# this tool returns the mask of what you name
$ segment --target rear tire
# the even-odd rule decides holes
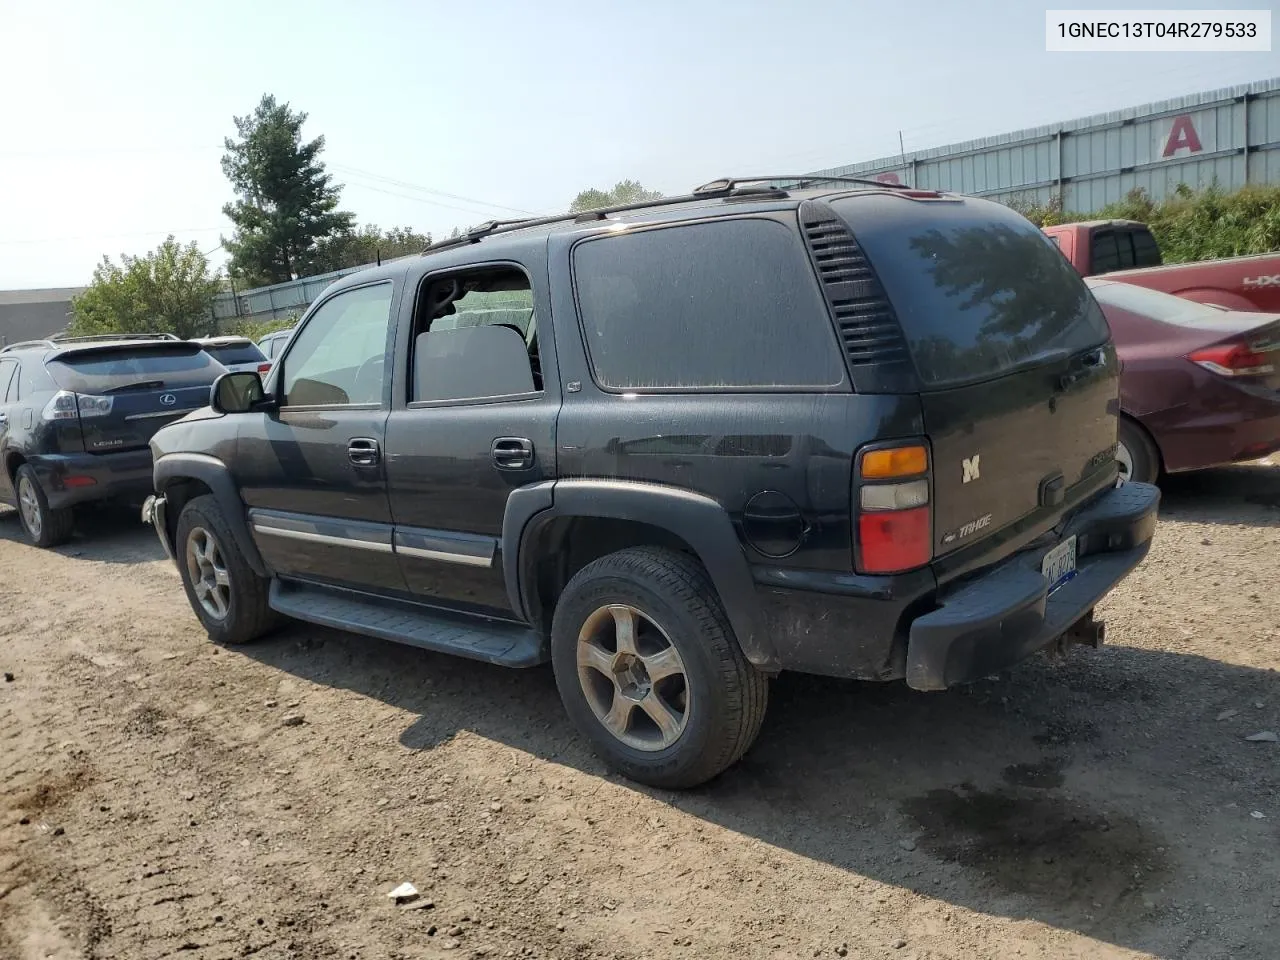
[[[254,640],[271,630],[279,619],[268,603],[269,579],[257,575],[242,554],[214,495],[205,495],[189,500],[179,515],[174,546],[180,573],[189,602],[211,639],[221,644],[239,644]]]
[[[749,748],[759,732],[767,708],[768,678],[745,660],[708,576],[697,561],[671,550],[645,547],[622,550],[589,563],[572,578],[557,602],[552,625],[552,661],[558,688],[568,715],[608,765],[633,780],[653,786],[676,789],[698,786],[734,764]]]
[[[74,517],[71,508],[51,509],[35,471],[30,465],[24,464],[18,468],[14,478],[19,514],[25,533],[36,547],[49,548],[64,544],[71,538],[74,527]]]
[[[1146,483],[1153,483],[1159,478],[1161,462],[1159,451],[1144,429],[1134,421],[1121,417],[1118,427],[1118,438],[1117,459],[1120,465],[1120,475],[1123,480]]]

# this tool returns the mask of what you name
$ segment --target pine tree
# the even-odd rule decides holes
[[[308,114],[291,111],[288,103],[279,104],[272,95],[264,95],[251,116],[233,118],[240,139],[226,138],[222,169],[233,185],[237,200],[224,206],[223,212],[236,226],[235,234],[222,242],[231,256],[230,266],[232,274],[251,286],[278,283],[317,272],[316,242],[353,231],[354,214],[338,210],[341,186],[335,184],[318,158],[324,147],[323,136],[304,143],[300,132]]]

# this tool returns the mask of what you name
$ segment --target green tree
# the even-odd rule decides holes
[[[590,188],[579,193],[570,205],[569,213],[577,213],[605,207],[658,200],[664,196],[660,192],[647,190],[637,181],[625,180],[618,183],[611,189],[606,191]]]
[[[338,210],[340,191],[318,158],[324,147],[323,136],[304,143],[300,132],[308,114],[295,111],[266,94],[250,116],[233,118],[240,139],[226,138],[222,169],[234,188],[237,200],[224,206],[223,212],[237,227],[233,236],[222,243],[231,256],[230,272],[252,286],[282,282],[323,271],[317,267],[317,241],[353,231],[354,214]]]
[[[379,257],[384,261],[419,253],[432,242],[430,234],[419,233],[408,227],[396,227],[383,231],[376,225],[370,224],[353,231],[336,234],[317,241],[313,262],[319,273],[376,263]]]
[[[102,333],[172,333],[183,339],[213,333],[212,300],[221,288],[220,278],[209,270],[209,262],[194,243],[182,247],[171,235],[153,252],[137,257],[122,255],[118,265],[106,256],[95,269],[92,282],[85,292],[73,300],[71,332],[77,335],[90,335]]]

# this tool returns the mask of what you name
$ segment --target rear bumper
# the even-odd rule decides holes
[[[30,460],[52,509],[59,509],[86,502],[110,499],[135,499],[139,502],[152,491],[152,457],[149,449],[108,454],[57,454],[34,456]]]
[[[1149,550],[1157,519],[1160,492],[1152,485],[1132,483],[1111,491],[1069,520],[1061,536],[1078,536],[1077,575],[1050,595],[1038,566],[1047,547],[1022,552],[987,572],[937,596],[938,608],[911,622],[906,654],[906,682],[916,690],[939,690],[976,680],[1015,664],[1059,639],[1140,563]]]

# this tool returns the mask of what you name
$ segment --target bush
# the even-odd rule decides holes
[[[281,319],[256,321],[251,319],[238,319],[227,322],[223,333],[231,335],[244,336],[256,342],[270,333],[291,328],[300,320],[300,314],[294,314]]]
[[[1122,200],[1091,213],[1064,212],[1056,200],[1042,206],[1014,200],[1007,204],[1039,226],[1099,219],[1127,219],[1147,223],[1159,243],[1165,263],[1177,263],[1280,251],[1280,185],[1250,185],[1229,193],[1214,185],[1196,191],[1182,183],[1167,199],[1155,203],[1142,189],[1134,189]]]

